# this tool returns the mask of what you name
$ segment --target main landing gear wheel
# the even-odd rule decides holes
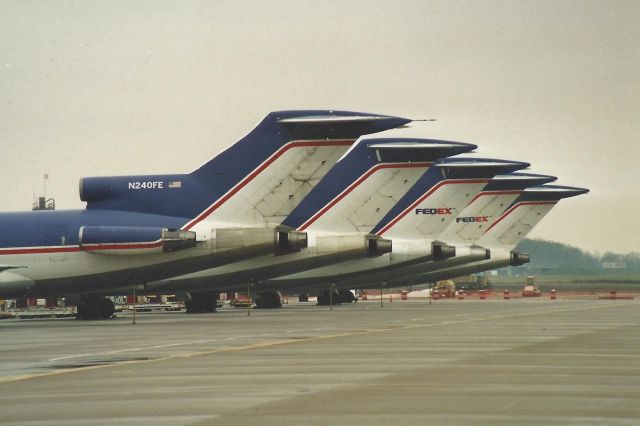
[[[357,300],[353,293],[349,290],[348,290],[342,289],[344,290],[339,290],[338,299],[338,303],[353,303],[357,302]]]
[[[87,320],[107,319],[112,317],[115,311],[115,305],[110,299],[93,294],[90,294],[77,305],[77,310],[76,319]]]
[[[335,305],[340,303],[339,300],[339,295],[338,291],[334,289],[335,290],[331,290],[331,295],[328,290],[323,290],[318,293],[317,298],[317,305],[326,306],[331,304]]]
[[[217,301],[218,293],[190,293],[190,300],[185,301],[186,313],[209,313],[216,312],[217,305]]]
[[[256,308],[269,309],[276,309],[282,307],[282,303],[280,293],[275,291],[266,292],[260,293],[259,297],[255,300]]]

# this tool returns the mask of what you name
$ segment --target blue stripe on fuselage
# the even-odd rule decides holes
[[[78,245],[79,228],[83,226],[130,226],[161,227],[173,229],[177,229],[188,220],[181,218],[157,215],[104,210],[63,210],[59,211],[41,211],[0,213],[0,248],[60,246],[63,236],[65,245]]]
[[[189,175],[125,176],[119,177],[87,178],[82,185],[107,188],[108,196],[100,199],[88,200],[87,209],[102,209],[132,211],[169,216],[178,216],[193,219],[239,184],[273,155],[293,140],[316,140],[320,146],[323,141],[346,139],[352,141],[364,134],[374,133],[393,128],[407,123],[412,120],[388,116],[383,119],[367,122],[324,123],[308,124],[283,124],[278,120],[306,116],[324,115],[341,117],[364,116],[378,116],[374,114],[343,111],[311,110],[307,111],[282,111],[270,113],[248,134]],[[163,189],[155,188],[130,189],[128,184],[132,182],[149,182],[164,181]],[[168,188],[168,182],[181,181],[181,188]],[[108,189],[113,185],[113,190]]]

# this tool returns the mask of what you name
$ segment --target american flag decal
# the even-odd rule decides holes
[[[182,184],[181,181],[173,181],[168,183],[168,188],[181,188]]]

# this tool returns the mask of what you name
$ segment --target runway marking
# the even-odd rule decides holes
[[[189,352],[167,355],[160,358],[127,360],[104,364],[67,368],[40,373],[36,373],[0,378],[0,383],[14,382],[52,376],[127,365],[157,362],[223,353],[245,351],[279,346],[321,341],[338,338],[377,334],[393,331],[401,331],[422,328],[438,327],[445,325],[458,325],[484,321],[497,320],[543,314],[562,313],[576,311],[584,311],[637,305],[637,302],[631,302],[623,303],[616,301],[607,304],[566,308],[550,308],[546,307],[525,312],[520,311],[512,314],[508,312],[488,316],[435,322],[426,324],[412,324],[374,329],[361,330],[318,336],[306,337],[299,339],[289,339],[259,342],[243,346],[220,348],[202,351]],[[255,335],[234,336],[224,339],[211,339],[205,340],[218,342],[240,337],[259,337],[276,334],[275,332]],[[120,353],[136,348],[131,348],[111,353]],[[431,318],[424,318],[425,322]]]
[[[231,336],[226,338],[204,339],[186,342],[172,343],[161,345],[137,347],[111,351],[93,353],[77,354],[53,358],[51,358],[47,361],[52,362],[77,358],[102,356],[105,355],[112,355],[121,353],[132,352],[151,349],[157,349],[195,344],[201,344],[215,342],[219,342],[237,340],[245,338],[264,337],[273,335],[276,333],[260,333],[262,334]]]
[[[15,422],[5,423],[8,425],[40,425],[45,424],[50,425],[60,425],[64,426],[71,425],[79,425],[84,426],[96,424],[100,425],[109,424],[117,424],[134,425],[139,424],[146,425],[150,424],[159,425],[177,425],[184,424],[184,425],[211,421],[222,416],[221,414],[212,414],[210,415],[195,415],[173,416],[134,416],[122,417],[96,418],[94,419],[85,417],[74,419],[64,418],[66,419],[48,419],[44,421]]]

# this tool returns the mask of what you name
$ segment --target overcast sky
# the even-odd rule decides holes
[[[640,251],[640,169],[640,1],[300,1],[0,1],[0,211],[30,210],[33,194],[43,193],[42,175],[48,172],[47,195],[55,196],[58,209],[83,208],[78,195],[78,180],[83,176],[189,172],[247,133],[269,110],[316,108],[355,110],[415,118],[438,118],[420,128],[422,136],[477,143],[478,154],[532,162],[531,171],[559,176],[558,183],[591,188],[588,195],[561,201],[530,235],[598,251]]]

